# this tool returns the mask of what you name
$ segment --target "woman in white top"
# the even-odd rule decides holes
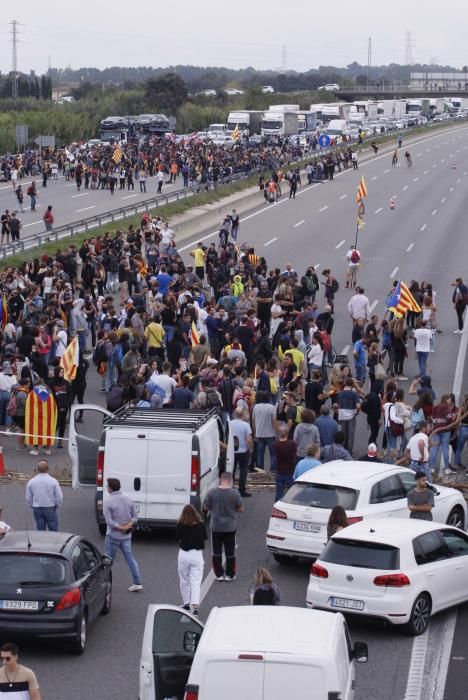
[[[319,333],[313,335],[310,348],[308,352],[308,360],[310,372],[314,369],[322,371],[322,367],[324,354],[323,343]]]
[[[282,320],[284,313],[282,308],[278,301],[279,299],[278,295],[274,295],[274,301],[271,307],[271,313],[270,332],[269,336],[270,340],[274,337]]]

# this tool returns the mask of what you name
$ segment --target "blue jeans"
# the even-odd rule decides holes
[[[257,437],[257,446],[256,461],[257,467],[263,469],[264,467],[264,460],[265,452],[267,445],[270,454],[271,468],[270,466],[271,471],[276,471],[276,457],[272,445],[276,438],[274,437]]]
[[[431,437],[433,445],[431,448],[430,457],[430,461],[432,469],[437,469],[436,465],[439,458],[440,450],[441,448],[445,468],[448,468],[450,464],[449,455],[449,447],[451,435],[451,431],[445,431],[437,434]]]
[[[410,465],[412,470],[416,473],[420,471],[425,473],[428,483],[432,483],[432,476],[431,472],[429,468],[428,462],[420,463],[412,459]]]
[[[424,352],[418,351],[417,354],[419,366],[419,375],[422,376],[426,374],[426,368],[427,362],[428,352]]]
[[[355,366],[356,380],[361,383],[364,383],[366,379],[366,366],[362,364],[356,363],[355,362]]]
[[[468,440],[468,425],[461,424],[459,430],[457,437],[457,446],[455,458],[455,465],[462,465],[461,457],[464,445]]]
[[[130,570],[134,584],[141,585],[141,580],[138,565],[133,555],[132,550],[131,538],[120,540],[114,539],[111,535],[107,535],[105,539],[105,553],[114,561],[116,555],[117,549],[121,550]]]
[[[0,391],[0,425],[10,426],[12,422],[11,417],[7,415],[6,411],[9,401],[11,397],[11,393],[7,391]]]
[[[175,328],[174,326],[164,325],[163,324],[163,328],[166,334],[165,341],[167,343],[171,341],[173,339]]]
[[[292,475],[280,474],[276,474],[276,487],[275,502],[281,499],[283,495],[285,486],[289,487],[292,485],[293,481]]]
[[[33,507],[33,514],[35,519],[37,531],[45,531],[47,528],[51,531],[58,531],[58,524],[57,507]]]

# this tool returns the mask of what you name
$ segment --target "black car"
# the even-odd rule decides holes
[[[101,615],[109,613],[112,599],[112,584],[111,561],[107,556],[103,556],[93,544],[80,536],[68,533],[56,532],[17,531],[6,533],[0,540],[0,640],[5,641],[16,637],[63,639],[72,653],[82,654],[86,646],[88,625]]]

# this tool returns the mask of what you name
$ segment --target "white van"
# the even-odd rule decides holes
[[[132,498],[139,514],[138,528],[175,525],[184,506],[190,502],[200,509],[209,489],[217,484],[220,472],[225,469],[233,473],[233,442],[231,432],[225,428],[217,409],[197,410],[149,409],[125,406],[114,414],[100,406],[89,404],[77,405],[71,409],[68,449],[72,463],[72,488],[92,487],[96,489],[96,518],[101,534],[105,534],[106,525],[103,516],[103,501],[109,496],[104,486],[109,477],[119,478],[123,492]],[[228,445],[227,454],[220,449],[220,441]],[[83,410],[82,422],[77,419]]]
[[[354,696],[355,674],[354,663],[367,661],[367,645],[358,641],[352,648],[346,621],[341,614],[284,606],[256,606],[213,608],[204,627],[197,617],[173,605],[150,605],[147,610],[139,674],[139,700],[283,700],[287,697],[296,700],[352,700]]]

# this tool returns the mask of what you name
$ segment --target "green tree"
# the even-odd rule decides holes
[[[145,99],[152,105],[158,108],[174,113],[187,100],[188,92],[185,81],[175,73],[168,73],[156,78],[151,78],[146,81],[144,93]]]

